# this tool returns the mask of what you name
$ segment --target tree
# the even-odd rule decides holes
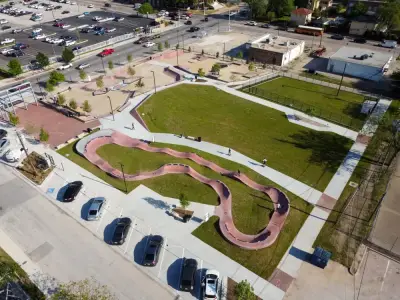
[[[256,297],[253,292],[254,290],[253,288],[247,280],[244,280],[240,282],[235,286],[235,294],[237,298],[237,300],[254,300],[257,298]]]
[[[154,10],[150,3],[146,2],[145,4],[144,2],[141,6],[137,11],[141,14],[151,14],[155,11]]]
[[[237,58],[239,59],[243,59],[243,52],[241,51],[239,51],[236,55]]]
[[[71,99],[69,103],[69,107],[74,110],[77,109],[77,102],[73,99]]]
[[[179,48],[179,44],[180,43],[176,44],[175,49],[178,50]]]
[[[170,48],[170,45],[168,41],[165,41],[164,44],[164,46],[166,49]]]
[[[73,60],[75,56],[72,50],[66,47],[65,47],[62,53],[62,59],[67,63],[71,62]]]
[[[133,60],[133,58],[131,54],[129,54],[128,53],[127,58],[128,63],[131,63]]]
[[[94,299],[103,300],[114,300],[118,299],[109,291],[108,286],[102,285],[93,278],[80,281],[72,281],[61,285],[51,297],[50,300],[68,300],[79,299],[96,300]]]
[[[102,89],[104,86],[103,76],[99,76],[96,80],[96,86],[99,88],[97,89]]]
[[[189,54],[191,51],[191,47],[189,45],[188,50]]]
[[[190,204],[189,200],[186,197],[182,192],[179,196],[180,206],[184,209],[186,209]]]
[[[43,127],[40,129],[39,140],[42,142],[47,142],[49,139],[49,134]]]
[[[205,52],[204,53],[204,49],[201,50],[201,55],[204,56]]]
[[[114,67],[113,61],[109,60],[111,61],[108,61],[108,67],[111,71]]]
[[[79,72],[79,76],[81,80],[86,80],[88,76],[87,77],[87,73],[83,70],[80,70]]]
[[[368,9],[368,8],[364,3],[360,2],[356,2],[354,6],[351,9],[351,16],[354,17],[364,15],[367,13]]]
[[[268,5],[268,0],[247,0],[243,1],[245,2],[249,5],[251,12],[251,17],[254,18],[264,15],[265,15]]]
[[[87,101],[89,100],[85,100],[82,105],[82,110],[88,113],[90,113],[92,110],[92,108],[89,102]]]
[[[48,92],[53,92],[55,89],[54,85],[49,81],[46,82],[45,90]]]
[[[44,68],[51,64],[50,63],[48,56],[47,57],[44,53],[40,52],[36,55],[36,59],[38,63],[41,67],[42,68]]]
[[[11,75],[15,77],[23,73],[22,67],[20,61],[16,59],[11,59],[8,64],[8,71]]]
[[[198,76],[203,77],[205,76],[205,70],[204,72],[203,68],[199,68],[198,71]]]
[[[139,87],[144,87],[145,85],[143,81],[142,82],[142,78],[141,77],[137,83],[136,82],[136,87],[141,88]]]
[[[55,71],[50,72],[49,81],[52,85],[57,85],[58,83],[66,81],[65,80],[65,75],[63,73]]]
[[[161,42],[160,41],[157,45],[158,51],[162,51],[163,50],[163,46]]]
[[[216,58],[218,59],[220,54],[218,53],[220,52],[216,52]]]
[[[249,71],[252,72],[255,70],[255,66],[254,62],[250,62],[248,68]]]
[[[136,73],[134,68],[130,66],[128,66],[127,70],[127,74],[132,77],[135,76]]]
[[[276,17],[276,15],[274,11],[269,11],[266,16],[268,21],[273,21]]]
[[[386,27],[388,32],[392,31],[395,28],[400,26],[400,1],[398,0],[392,0],[380,5],[378,12],[378,18],[380,27]]]
[[[64,95],[60,94],[59,96],[58,94],[57,100],[57,104],[61,106],[62,106],[66,103],[66,99]]]
[[[216,63],[216,64],[213,65],[211,69],[211,72],[216,73],[219,75],[219,74],[221,67],[220,65]]]
[[[290,15],[291,11],[293,10],[294,6],[293,0],[270,0],[269,3],[269,10],[275,12],[278,17],[287,16],[285,15]]]
[[[9,122],[14,126],[17,126],[19,123],[19,117],[16,115],[10,112],[8,114],[9,118]]]

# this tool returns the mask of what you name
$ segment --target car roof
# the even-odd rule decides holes
[[[95,197],[97,198],[92,198],[91,203],[89,210],[95,210],[99,208],[100,204],[104,203],[105,199],[104,197]]]
[[[220,274],[217,270],[211,269],[212,270],[207,270],[205,274],[205,276],[210,275],[214,275],[218,277],[220,276]]]

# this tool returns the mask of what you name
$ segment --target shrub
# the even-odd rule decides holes
[[[76,108],[77,110],[77,102],[73,99],[71,99],[69,103],[69,107],[75,110]]]

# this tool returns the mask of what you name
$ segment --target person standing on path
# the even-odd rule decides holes
[[[231,149],[229,147],[228,152],[228,156],[231,156]]]
[[[265,167],[267,160],[265,157],[262,161],[263,167]]]
[[[135,129],[134,122],[132,122],[132,130],[134,130]]]

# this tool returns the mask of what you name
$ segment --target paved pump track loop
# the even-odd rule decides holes
[[[127,181],[137,181],[169,174],[186,174],[203,183],[212,187],[219,196],[220,205],[216,207],[215,213],[219,218],[219,223],[220,229],[224,237],[233,244],[245,249],[257,250],[271,246],[276,240],[289,212],[289,199],[283,192],[276,188],[268,186],[264,186],[255,182],[242,173],[240,174],[223,168],[201,157],[194,153],[176,151],[169,148],[158,148],[150,146],[146,143],[112,130],[105,130],[98,132],[79,141],[76,147],[78,152],[99,168],[114,177],[121,179],[123,178],[121,171],[114,168],[97,154],[97,149],[106,144],[116,144],[124,147],[137,148],[145,151],[159,153],[164,153],[175,157],[189,159],[202,166],[207,167],[223,175],[239,181],[253,189],[263,192],[272,200],[275,209],[267,226],[263,231],[255,235],[249,235],[241,233],[234,225],[231,208],[232,202],[232,196],[228,187],[221,181],[208,178],[199,173],[189,166],[184,164],[166,164],[162,166],[157,170],[130,175],[131,174],[124,174]]]

